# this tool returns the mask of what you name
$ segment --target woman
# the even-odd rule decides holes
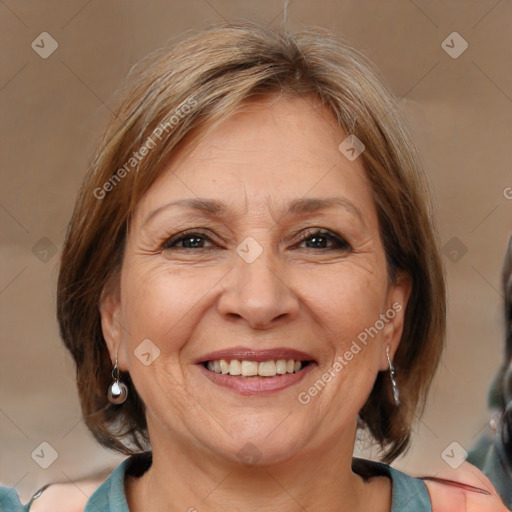
[[[382,461],[388,464],[408,448],[413,418],[422,411],[426,394],[440,358],[445,336],[445,284],[429,189],[404,121],[395,109],[396,102],[363,56],[320,30],[291,36],[248,23],[212,28],[171,48],[160,50],[141,63],[80,191],[63,252],[58,287],[58,317],[64,342],[76,361],[78,386],[85,422],[101,444],[130,455],[88,501],[85,511],[327,510],[331,511],[466,510],[464,502],[478,510],[505,510],[488,480],[473,466],[447,480],[411,478],[383,463],[352,459],[357,429],[367,429],[382,449]]]

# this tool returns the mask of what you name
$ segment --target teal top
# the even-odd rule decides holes
[[[428,492],[423,480],[409,476],[385,464],[359,459],[354,459],[353,469],[365,479],[379,475],[388,476],[392,483],[392,505],[391,512],[432,512],[431,503]],[[87,502],[84,512],[129,512],[124,489],[125,475],[141,476],[150,466],[152,461],[150,451],[142,454],[138,454],[124,460],[113,472],[110,476],[94,493]],[[24,506],[20,502],[17,492],[12,488],[0,486],[0,512],[26,512],[30,510],[30,503]]]

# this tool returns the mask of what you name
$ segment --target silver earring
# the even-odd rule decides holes
[[[395,377],[395,368],[391,360],[389,352],[389,346],[387,346],[386,348],[387,360],[388,358],[390,376],[392,385],[393,393],[394,400],[397,407],[400,405],[399,392]]]
[[[112,376],[114,380],[108,388],[107,395],[109,402],[116,405],[124,403],[126,401],[128,394],[128,389],[126,385],[119,380],[119,373],[117,357],[117,352],[116,350],[115,363],[112,370]]]

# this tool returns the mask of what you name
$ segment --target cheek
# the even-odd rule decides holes
[[[171,270],[165,261],[160,263],[148,262],[138,262],[132,265],[127,265],[122,277],[121,287],[123,310],[123,317],[128,344],[132,350],[145,339],[149,339],[157,345],[162,355],[169,356],[176,353],[186,341],[191,330],[197,323],[196,313],[201,310],[201,302],[225,272],[213,268],[206,272],[202,272],[189,268]]]
[[[340,269],[335,273],[311,276],[306,280],[302,276],[304,294],[303,298],[310,309],[324,328],[329,338],[335,338],[337,345],[349,343],[361,332],[368,327],[373,326],[378,319],[385,302],[387,285],[386,276],[380,272],[367,270],[361,267],[347,263],[346,267]]]
[[[368,272],[360,267],[351,267],[347,265],[344,271],[323,280],[316,280],[322,287],[311,287],[308,299],[309,308],[316,319],[320,342],[323,346],[325,362],[320,372],[319,381],[328,382],[325,386],[315,384],[307,389],[300,389],[304,393],[298,398],[311,400],[322,414],[326,425],[336,425],[341,430],[346,419],[355,417],[369,396],[379,370],[380,356],[379,338],[383,333],[371,330],[379,320],[385,303],[387,283],[385,274],[377,272]]]
[[[186,415],[187,396],[184,390],[182,369],[179,361],[180,352],[186,344],[198,320],[194,317],[194,309],[204,295],[210,281],[192,273],[171,271],[165,263],[161,265],[150,262],[138,261],[132,264],[126,263],[121,278],[121,292],[124,346],[128,370],[140,397],[153,416],[162,417],[162,403],[172,402],[174,415],[182,420]],[[169,389],[173,390],[171,395],[164,395]]]

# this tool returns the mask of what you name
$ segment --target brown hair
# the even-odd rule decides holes
[[[63,250],[58,285],[58,318],[62,337],[76,363],[78,388],[85,422],[99,443],[127,454],[147,448],[148,441],[144,407],[127,374],[121,377],[129,388],[129,400],[122,405],[114,406],[107,401],[106,390],[111,380],[111,362],[102,333],[99,308],[102,294],[115,283],[121,269],[125,239],[133,211],[138,201],[162,172],[171,155],[185,136],[223,120],[256,95],[288,94],[295,96],[314,96],[330,108],[339,126],[348,134],[354,134],[366,147],[361,156],[377,207],[380,232],[386,254],[390,282],[394,281],[398,271],[405,271],[412,279],[412,290],[406,311],[402,338],[394,359],[401,396],[401,407],[394,406],[389,376],[380,371],[368,400],[360,413],[360,418],[383,450],[383,460],[391,461],[407,449],[414,416],[423,410],[428,389],[437,367],[444,343],[446,324],[446,304],[444,274],[429,185],[405,122],[396,108],[397,101],[364,56],[323,29],[308,29],[296,34],[244,22],[209,28],[175,45],[155,51],[135,68],[121,104],[107,129],[93,163],[84,180],[68,230]]]

